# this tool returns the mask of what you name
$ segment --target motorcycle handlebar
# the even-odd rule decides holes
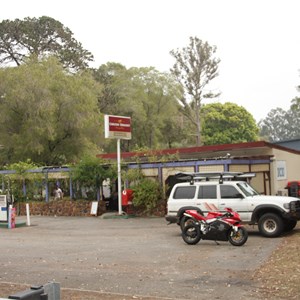
[[[233,217],[233,214],[229,212],[227,212],[223,214],[222,217]]]

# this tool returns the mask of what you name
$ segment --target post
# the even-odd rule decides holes
[[[69,184],[70,194],[70,200],[74,199],[73,198],[73,191],[72,182],[72,178],[70,174]]]
[[[3,174],[2,176],[2,193],[3,193],[5,189],[4,176]]]
[[[48,179],[48,170],[46,170],[45,177],[45,190],[46,196],[45,194],[46,198],[46,202],[49,202],[49,194]]]
[[[27,226],[28,226],[32,225],[30,223],[30,216],[29,205],[30,204],[26,203],[26,210],[27,222]]]
[[[122,201],[121,180],[121,164],[120,143],[120,139],[117,139],[117,164],[118,182],[118,211],[120,216],[122,213]]]

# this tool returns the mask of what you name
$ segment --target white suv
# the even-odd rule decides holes
[[[186,209],[194,209],[205,215],[209,211],[215,210],[224,211],[227,206],[239,213],[243,222],[250,225],[258,224],[259,231],[263,236],[270,237],[275,237],[286,231],[292,230],[300,219],[300,198],[281,196],[265,196],[260,194],[243,179],[256,174],[249,174],[226,172],[220,173],[177,173],[176,178],[187,181],[175,184],[172,189],[168,199],[166,220],[170,223],[176,223],[183,227],[188,220],[184,213]]]

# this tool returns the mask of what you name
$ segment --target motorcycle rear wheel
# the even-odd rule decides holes
[[[235,246],[241,246],[246,243],[246,242],[248,238],[248,233],[246,229],[242,227],[239,227],[237,231],[231,230],[230,230],[229,234],[228,239],[231,244]]]
[[[195,221],[191,218],[186,216],[184,216],[181,218],[180,225],[182,231],[187,225],[195,223],[193,222]]]
[[[182,233],[182,237],[185,243],[189,244],[190,245],[194,245],[198,243],[201,239],[201,234],[199,226],[194,224],[190,224],[183,228]]]

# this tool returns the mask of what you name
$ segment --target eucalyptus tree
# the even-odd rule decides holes
[[[259,122],[260,131],[260,135],[265,139],[271,142],[275,142],[285,140],[296,139],[300,139],[300,98],[295,97],[291,102],[290,109],[286,111],[281,108],[272,109],[268,114],[267,117]]]
[[[127,116],[132,118],[132,141],[122,141],[121,145],[123,150],[127,151],[144,148],[155,148],[164,147],[182,139],[180,135],[170,134],[166,129],[166,125],[172,123],[175,127],[178,123],[178,117],[179,110],[178,99],[181,95],[181,91],[178,85],[170,74],[158,72],[154,67],[146,68],[133,68],[127,69],[122,65],[114,63],[109,63],[100,67],[94,74],[95,78],[104,85],[103,91],[98,100],[99,107],[102,113]],[[108,142],[103,146],[107,150],[113,151],[112,144]]]
[[[203,121],[202,132],[202,137],[205,145],[210,145],[232,143],[250,142],[258,140],[259,129],[253,117],[245,108],[234,103],[228,102],[224,104],[218,103],[207,104],[202,107],[202,117]]]
[[[182,106],[181,112],[191,121],[195,128],[195,133],[197,140],[197,145],[201,145],[201,120],[200,116],[202,101],[205,98],[210,98],[215,97],[218,95],[210,92],[205,94],[205,89],[208,85],[218,74],[218,65],[220,60],[214,56],[216,51],[216,47],[212,46],[196,37],[190,37],[190,41],[188,46],[181,49],[173,50],[169,53],[175,58],[175,63],[170,72],[175,76],[182,87],[184,92],[183,97],[179,99]]]
[[[96,81],[100,82],[103,86],[101,94],[98,99],[98,105],[101,112],[107,114],[118,113],[119,105],[124,99],[129,97],[130,93],[130,80],[129,73],[125,66],[119,63],[109,62],[107,64],[103,64],[97,69],[93,69],[93,75]]]
[[[62,64],[68,69],[75,70],[82,69],[88,67],[88,63],[93,60],[93,55],[82,47],[82,44],[75,39],[71,30],[58,21],[52,18],[45,16],[38,18],[30,18],[28,17],[22,20],[18,19],[13,20],[3,20],[0,24],[0,64],[4,65],[8,64],[13,65],[20,65],[29,57],[33,55],[39,58],[51,55],[57,56]]]
[[[97,153],[102,129],[102,124],[99,110],[97,106],[97,99],[102,87],[86,72],[79,72],[75,74],[68,74],[58,61],[53,57],[42,61],[31,60],[17,67],[0,69],[0,143],[3,147],[0,151],[2,163],[11,163],[30,159],[35,163],[50,165],[64,164],[75,160],[85,153]]]
[[[300,99],[299,97],[295,97],[291,102],[290,110],[291,118],[290,116],[291,121],[291,125],[290,129],[292,138],[300,138]],[[299,88],[298,89],[299,91]]]
[[[181,95],[181,91],[171,75],[169,74],[160,72],[152,68],[131,68],[130,71],[132,74],[132,81],[135,87],[133,96],[135,108],[135,118],[134,123],[138,130],[136,133],[135,144],[141,147],[145,146],[149,148],[156,148],[165,147],[164,142],[164,129],[167,122],[175,124],[178,123],[178,110],[179,108],[177,100]],[[177,136],[177,142],[179,137]]]

